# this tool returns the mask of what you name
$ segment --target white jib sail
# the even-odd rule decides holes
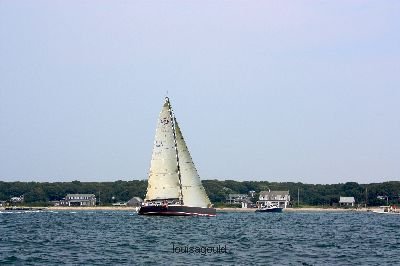
[[[184,205],[188,206],[199,207],[209,207],[211,203],[206,193],[192,159],[184,139],[181,131],[175,118],[175,124],[176,138],[179,160],[180,169],[183,200]]]
[[[176,199],[180,198],[180,188],[178,170],[177,155],[175,145],[172,116],[172,113],[168,98],[166,100],[160,113],[157,125],[155,138],[148,181],[148,186],[145,200],[149,200]]]

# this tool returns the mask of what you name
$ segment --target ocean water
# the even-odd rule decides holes
[[[293,212],[279,213],[218,213],[217,217],[210,218],[198,217],[148,217],[125,211],[50,211],[26,212],[0,213],[0,264],[31,265],[141,265],[145,264],[176,265],[192,265],[215,264],[241,265],[245,264],[266,265],[400,265],[400,215],[388,215],[356,212],[336,213]]]

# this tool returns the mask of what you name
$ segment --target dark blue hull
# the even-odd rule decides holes
[[[216,209],[214,208],[210,208],[194,207],[178,205],[172,205],[168,206],[141,206],[138,212],[139,215],[146,215],[167,216],[210,216],[208,217],[216,216]]]
[[[256,212],[273,212],[278,213],[283,211],[283,208],[266,208],[264,209],[257,209]]]

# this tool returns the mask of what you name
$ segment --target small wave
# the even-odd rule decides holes
[[[4,263],[8,264],[11,263],[15,262],[19,259],[15,256],[13,255],[8,257],[7,257],[1,260],[0,261],[1,264]]]

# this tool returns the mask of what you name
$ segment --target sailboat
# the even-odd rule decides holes
[[[172,109],[169,98],[166,97],[158,120],[150,167],[146,197],[138,212],[139,215],[189,216],[216,216],[216,211],[213,207],[206,193],[187,147],[181,131]]]

